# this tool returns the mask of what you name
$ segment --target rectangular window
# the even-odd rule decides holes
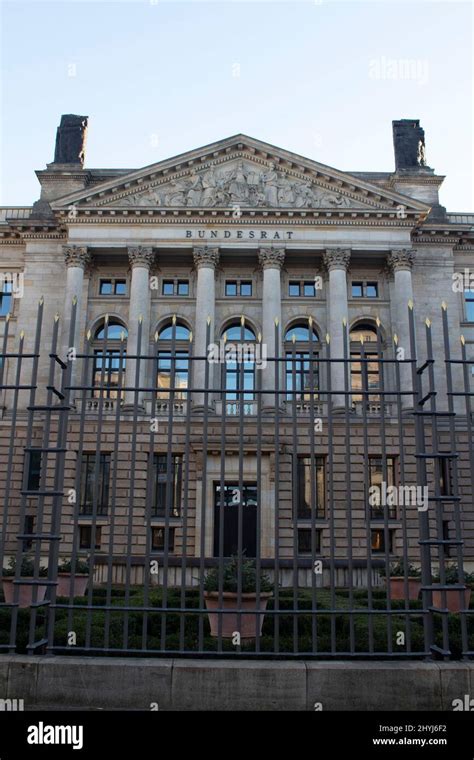
[[[315,283],[313,282],[304,282],[303,285],[303,292],[305,297],[314,297],[316,294]]]
[[[189,281],[185,280],[179,280],[177,286],[177,294],[181,296],[185,296],[189,295]]]
[[[323,457],[313,457],[314,469],[311,468],[311,457],[297,457],[296,494],[297,518],[301,520],[310,520],[312,517],[312,502],[315,509],[314,515],[316,519],[322,519],[325,515],[325,461]]]
[[[443,541],[449,541],[450,537],[449,520],[444,520],[442,524],[443,534]],[[444,553],[446,557],[451,557],[451,545],[447,544],[449,545],[444,545]]]
[[[126,295],[127,289],[126,280],[122,279],[100,279],[99,291],[100,295]]]
[[[300,283],[298,282],[290,282],[289,285],[289,296],[292,297],[299,297],[300,295]]]
[[[12,292],[13,286],[12,282],[10,282],[3,280],[0,290],[0,318],[5,317],[12,312]]]
[[[27,491],[38,491],[40,487],[41,470],[42,452],[39,450],[34,450],[27,452],[26,456],[28,477],[27,478]]]
[[[319,376],[318,362],[316,360],[318,355],[315,351],[311,356],[310,362],[310,352],[294,351],[287,351],[285,365],[286,391],[286,397],[288,401],[294,401],[299,402],[310,401],[312,395],[314,400],[318,398]]]
[[[112,282],[111,280],[101,280],[100,283],[100,294],[103,295],[110,295],[113,293],[113,289]]]
[[[126,295],[127,291],[126,282],[125,280],[116,280],[115,283],[115,295]]]
[[[351,289],[351,293],[353,298],[378,298],[378,283],[373,281],[356,281],[352,282]]]
[[[174,281],[172,280],[164,280],[162,284],[162,294],[165,295],[174,295]]]
[[[26,515],[24,522],[24,534],[30,535],[34,533],[34,516]],[[32,549],[33,545],[33,538],[25,538],[23,541],[23,552],[26,552]]]
[[[385,537],[385,529],[373,529],[371,532],[371,549],[373,554],[386,554]],[[393,554],[394,531],[389,529],[388,534],[389,543],[388,550],[388,554]]]
[[[252,296],[252,282],[250,281],[240,282],[240,295],[244,297],[248,297]]]
[[[439,457],[438,460],[439,464],[440,486],[440,495],[448,497],[452,494],[451,471],[450,460],[444,457]]]
[[[92,550],[92,526],[86,525],[79,525],[79,549],[86,550]],[[101,545],[101,526],[95,526],[95,549],[100,551]]]
[[[465,320],[468,322],[474,322],[474,291],[467,289],[464,294],[465,302]]]
[[[165,550],[165,527],[151,527],[152,545],[152,551],[157,551],[161,552]],[[175,528],[168,528],[168,551],[173,553],[175,544]]]
[[[386,456],[386,469],[385,490],[383,487],[384,478],[383,463],[383,457],[369,457],[369,487],[372,489],[369,493],[369,497],[372,495],[369,502],[370,510],[370,519],[384,519],[385,508],[382,502],[383,494],[388,487],[396,485],[395,478],[395,457],[391,456]],[[388,505],[387,509],[388,519],[396,519],[396,505]],[[377,501],[376,505],[373,501]]]
[[[157,517],[164,517],[168,508],[168,516],[176,518],[180,517],[181,511],[181,499],[183,458],[181,454],[171,456],[169,471],[167,468],[168,458],[167,454],[154,454],[154,467],[152,505],[152,516]]]
[[[298,551],[298,555],[312,555],[312,532],[311,528],[299,528],[297,532],[298,545],[297,549]],[[321,530],[318,529],[314,531],[315,554],[321,554]]]
[[[225,286],[225,295],[228,296],[237,296],[237,282],[233,281],[226,281]]]
[[[119,393],[118,388],[120,379],[121,386],[125,385],[125,371],[126,359],[124,353],[114,349],[108,349],[105,353],[101,350],[94,351],[93,368],[93,382],[94,388],[92,392],[93,398],[101,398],[99,397],[114,399],[118,398]],[[122,398],[124,394],[122,390],[121,394]]]
[[[111,457],[110,453],[101,453],[97,470],[96,467],[97,458],[95,453],[83,453],[81,465],[80,504],[80,514],[92,514],[94,510],[94,499],[96,506],[96,514],[100,516],[106,515],[108,511],[110,470],[110,461]]]

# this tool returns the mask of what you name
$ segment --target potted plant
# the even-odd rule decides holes
[[[224,566],[221,580],[218,566],[207,573],[204,584],[205,588],[204,597],[211,630],[211,636],[215,637],[219,636],[219,617],[221,617],[221,634],[223,638],[232,638],[235,632],[240,632],[240,640],[252,640],[261,635],[264,615],[268,601],[272,595],[272,587],[266,575],[260,573],[259,596],[259,603],[257,608],[257,569],[254,561],[241,558],[240,563],[241,569],[240,622],[238,612],[220,613],[214,611],[220,609],[238,610],[238,592],[239,562],[237,557],[233,557]]]
[[[421,571],[409,562],[406,566],[403,560],[398,560],[390,564],[390,575],[388,580],[390,591],[390,598],[393,600],[404,600],[406,597],[405,589],[407,588],[408,600],[417,600],[421,589]],[[385,567],[378,571],[383,578],[385,575]]]
[[[14,602],[16,593],[19,608],[25,608],[30,607],[33,601],[33,592],[34,586],[30,583],[22,583],[23,579],[32,580],[35,576],[35,563],[31,556],[24,554],[22,559],[18,583],[14,583],[16,574],[16,557],[11,557],[7,567],[2,569],[2,584],[4,597],[6,603],[11,604]],[[36,602],[42,602],[45,597],[47,585],[37,585]],[[45,567],[39,566],[38,577],[47,577],[47,571]],[[18,591],[14,590],[17,585],[19,587]]]
[[[439,609],[447,609],[453,613],[459,613],[461,609],[468,609],[471,596],[471,587],[474,583],[474,573],[464,573],[464,589],[454,588],[443,591],[434,587],[438,584],[441,585],[439,570],[433,575],[433,606]],[[458,566],[455,564],[450,564],[445,567],[445,585],[459,585],[459,579]]]
[[[72,579],[72,596],[84,596],[89,580],[89,565],[88,561],[84,561],[76,558],[74,566],[74,572],[72,572],[72,561],[64,559],[58,567],[58,575],[57,596],[69,597],[71,590],[71,577]]]

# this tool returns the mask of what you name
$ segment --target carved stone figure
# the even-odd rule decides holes
[[[184,206],[186,202],[185,192],[187,188],[185,183],[181,181],[177,180],[173,180],[170,184],[171,186],[165,197],[165,201],[166,205],[171,207],[176,206]]]
[[[419,120],[402,119],[397,121],[392,122],[396,170],[415,170],[426,166],[425,149],[425,138],[424,131],[420,124]]]
[[[213,165],[204,175],[202,179],[203,194],[201,200],[202,205],[206,207],[214,207],[217,202],[217,189],[218,179]]]
[[[239,161],[235,170],[230,176],[229,189],[229,193],[232,201],[237,202],[246,202],[249,198],[249,189],[246,176],[244,169],[243,162]]]
[[[85,158],[85,148],[88,120],[88,116],[70,115],[62,115],[60,124],[57,129],[54,160],[54,163],[65,164],[79,164],[83,166]]]
[[[199,205],[201,199],[202,193],[202,183],[201,176],[197,174],[196,170],[193,168],[190,178],[188,186],[186,198],[187,202],[187,206],[195,206]]]
[[[270,206],[278,207],[278,174],[275,169],[275,165],[272,161],[269,165],[269,171],[263,174],[264,191],[266,204]]]

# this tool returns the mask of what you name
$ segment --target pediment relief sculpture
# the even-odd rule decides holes
[[[217,208],[238,206],[256,208],[293,208],[298,209],[366,207],[363,202],[337,192],[332,192],[320,186],[309,177],[305,182],[284,172],[273,163],[269,163],[265,168],[240,160],[231,165],[227,164],[219,168],[213,165],[200,171],[194,169],[186,176],[173,179],[162,185],[141,191],[110,201],[111,205],[123,207],[147,207],[179,208],[194,207]]]

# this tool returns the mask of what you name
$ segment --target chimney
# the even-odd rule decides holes
[[[426,166],[425,153],[425,138],[424,131],[420,124],[419,120],[407,119],[392,121],[394,150],[395,156],[395,171],[416,172],[430,169]]]

